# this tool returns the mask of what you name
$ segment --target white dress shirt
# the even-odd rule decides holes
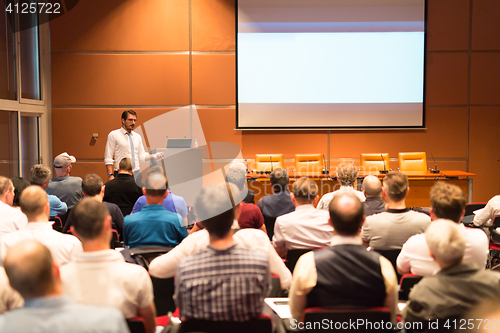
[[[151,275],[160,278],[168,278],[174,276],[178,265],[182,258],[189,255],[194,254],[207,247],[210,243],[208,231],[204,229],[188,236],[178,245],[166,254],[156,258],[150,263],[149,271]],[[276,252],[269,240],[267,234],[260,230],[254,229],[241,229],[233,235],[234,242],[248,249],[252,249],[258,251],[268,254],[269,260],[269,265],[271,273],[280,276],[281,289],[287,289],[291,283],[292,277],[290,272]]]
[[[337,195],[339,195],[345,193],[350,193],[355,195],[359,198],[361,202],[365,202],[365,196],[363,192],[355,190],[353,187],[349,186],[341,186],[340,189],[323,195],[320,201],[317,206],[317,209],[321,209],[329,211],[328,210],[329,204],[333,198]]]
[[[17,231],[25,228],[28,223],[27,218],[25,214],[21,212],[21,210],[14,208],[0,201],[0,240],[3,235],[9,233]]]
[[[402,248],[400,254],[397,259],[397,266],[399,270],[405,273],[410,273],[422,276],[429,276],[434,274],[441,269],[430,255],[430,251],[425,238],[425,234],[418,234],[409,238]],[[466,241],[465,252],[463,259],[463,263],[474,263],[481,269],[485,269],[489,248],[489,243],[488,238],[484,232],[479,229],[467,228],[459,222],[458,226],[462,232]]]
[[[92,252],[81,252],[76,255],[76,260],[61,267],[61,276],[63,287],[63,291],[78,303],[97,306],[111,306],[120,310],[126,318],[131,318],[139,315],[139,310],[150,306],[153,301],[153,289],[151,280],[146,270],[138,265],[126,263],[123,256],[115,250],[104,250]]]
[[[485,226],[485,227],[493,225],[493,220],[496,215],[500,215],[500,194],[490,199],[485,207],[479,211],[477,215],[475,215],[473,221],[474,225],[479,226]]]
[[[296,207],[295,211],[281,216],[277,217],[274,228],[273,242],[276,249],[280,251],[284,250],[299,249],[311,249],[329,246],[333,233],[333,227],[328,223],[329,215],[327,211],[315,209],[312,204],[304,204]]]
[[[49,249],[55,262],[60,266],[75,259],[76,254],[83,251],[81,243],[75,236],[63,234],[54,230],[49,222],[29,222],[25,229],[4,235],[0,241],[0,263],[3,267],[3,262],[9,249],[18,243],[23,240],[37,240]]]
[[[122,159],[127,157],[132,159],[128,133],[125,129],[122,128],[109,132],[105,150],[105,157],[104,159],[105,165],[114,165],[114,170],[117,170],[119,164]],[[141,136],[131,130],[132,139],[134,148],[134,154],[133,158],[134,166],[134,172],[140,169],[139,161],[144,161],[148,154],[145,150],[143,145]]]

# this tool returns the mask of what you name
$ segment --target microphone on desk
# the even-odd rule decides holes
[[[435,168],[433,169],[431,169],[431,173],[440,173],[440,171],[441,170],[437,169],[437,164],[433,156],[433,154],[431,154],[431,156],[434,162],[435,166]]]
[[[384,154],[380,154],[380,156],[381,156],[384,167],[384,170],[379,171],[379,173],[383,174],[387,174],[388,172],[387,168],[386,167],[385,161],[383,155]]]
[[[274,171],[273,166],[272,156],[270,155],[271,170],[272,173]]]
[[[322,173],[323,174],[328,174],[328,172],[326,168],[326,160],[324,154],[321,156],[323,156],[324,166]]]

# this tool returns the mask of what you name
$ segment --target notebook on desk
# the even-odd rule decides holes
[[[289,304],[289,298],[278,298],[268,297],[270,298],[265,298],[265,301],[268,306],[282,319],[287,319],[291,318],[291,314]]]

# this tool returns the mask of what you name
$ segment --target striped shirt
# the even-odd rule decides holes
[[[236,244],[226,249],[219,250],[209,246],[196,254],[184,258],[177,268],[175,284],[175,292],[176,302],[182,317],[220,321],[247,321],[261,314],[263,306],[264,297],[268,294],[270,276],[268,258],[264,253],[247,249]]]

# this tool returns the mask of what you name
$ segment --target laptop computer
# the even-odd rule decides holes
[[[167,143],[166,148],[191,148],[192,144],[192,139],[183,138],[181,139],[168,139]]]

